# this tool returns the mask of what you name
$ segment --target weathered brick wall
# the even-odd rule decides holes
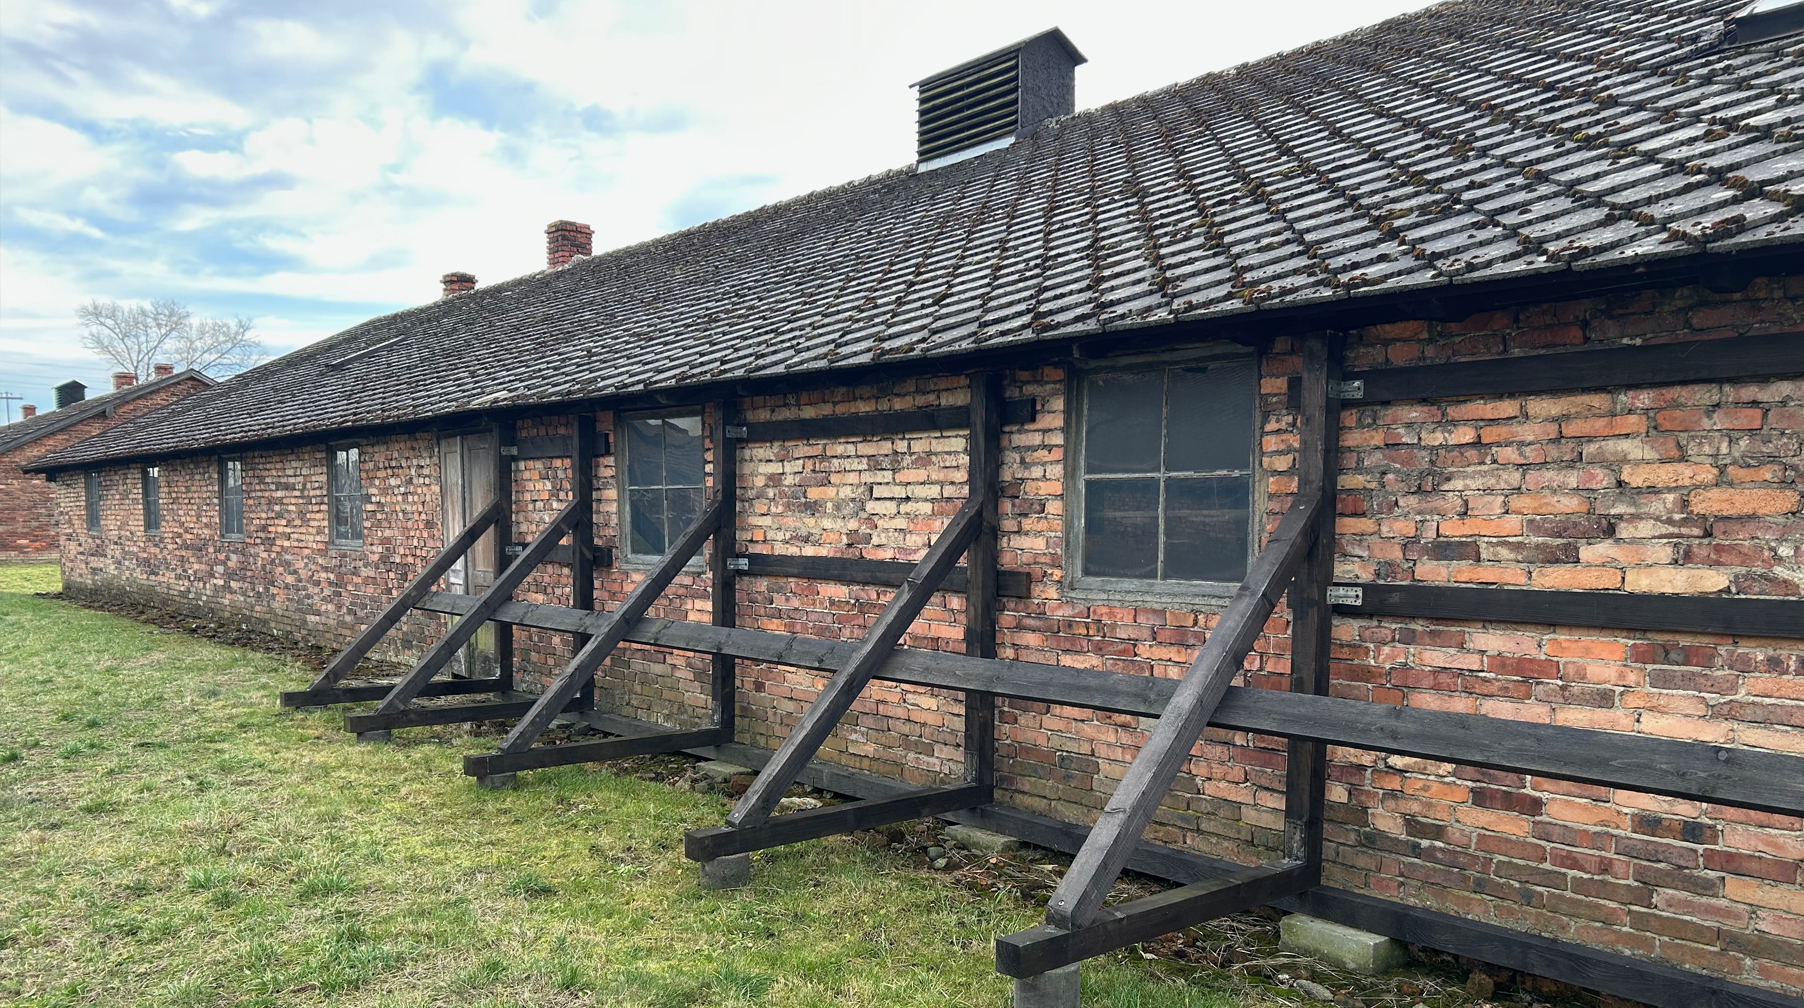
[[[1350,405],[1342,414],[1338,550],[1342,578],[1788,597],[1800,593],[1799,437],[1804,390],[1796,378],[1409,404]],[[1349,750],[1331,750],[1330,882],[1541,933],[1647,954],[1745,980],[1804,989],[1804,842],[1796,819]],[[1804,752],[1804,640],[1446,620],[1338,618],[1333,692],[1363,700]],[[1105,601],[1068,588],[1063,571],[1067,375],[1046,367],[1010,373],[1005,394],[1038,400],[1038,419],[1004,431],[1001,563],[1030,573],[1033,597],[1000,603],[1002,657],[1136,674],[1179,676],[1217,620],[1218,605]],[[741,445],[737,537],[740,550],[908,560],[918,558],[965,496],[964,431]],[[1793,277],[1726,296],[1692,288],[1542,306],[1448,323],[1404,323],[1350,333],[1344,363],[1353,368],[1481,358],[1597,344],[1799,330],[1804,281]],[[1004,801],[1077,822],[1092,819],[1147,735],[1142,719],[1039,704],[1002,704],[998,767]],[[1156,840],[1243,861],[1269,857],[1278,844],[1283,809],[1282,740],[1209,730],[1152,828]],[[959,771],[961,700],[949,692],[881,685],[867,690],[824,754],[852,767],[928,782]],[[861,635],[891,593],[875,586],[743,577],[739,625],[822,636]],[[604,705],[649,719],[693,725],[706,716],[707,659],[630,646],[615,657],[603,679]],[[741,401],[749,421],[961,404],[968,396],[961,376]],[[1285,405],[1285,380],[1299,368],[1294,342],[1280,338],[1263,358],[1262,508],[1273,522],[1295,493],[1296,415]],[[822,681],[806,671],[741,663],[740,739],[771,747],[791,729]],[[523,461],[516,470],[517,538],[528,539],[570,498],[568,465],[562,460]],[[353,573],[315,551],[287,567],[247,566],[209,591],[248,593],[223,582],[288,576],[296,603]],[[1247,684],[1282,689],[1288,668],[1288,614],[1279,610],[1246,666]],[[962,597],[939,594],[908,635],[910,647],[962,648]],[[700,568],[678,578],[654,614],[706,620],[707,580]],[[520,633],[523,674],[543,677],[569,658],[568,635]],[[438,543],[430,438],[409,445],[420,523]],[[597,541],[618,546],[613,457],[597,464]],[[567,602],[568,568],[548,564],[518,594],[529,601]],[[323,542],[323,454],[305,481],[322,510],[293,512],[295,542],[305,527]],[[623,567],[598,572],[597,604],[615,605],[640,575]],[[96,562],[117,572],[169,545],[138,542]],[[369,585],[368,613],[397,591],[403,572]],[[569,432],[568,417],[520,425],[522,437]],[[327,622],[358,610],[346,600],[319,609]],[[356,624],[291,628],[342,637]],[[399,566],[416,570],[430,547]]]
[[[102,413],[32,441],[0,455],[0,560],[54,559],[58,552],[57,492],[42,475],[24,472],[22,468],[45,456],[86,439],[129,418],[154,410],[208,386],[190,377],[118,404],[109,414]]]
[[[86,532],[83,480],[72,473],[56,483],[64,544],[62,566],[65,591],[77,597],[125,597],[179,611],[229,618],[266,633],[328,646],[342,645],[373,620],[438,551],[442,542],[436,457],[430,434],[377,438],[362,443],[361,465],[370,505],[365,510],[365,545],[360,549],[333,547],[328,543],[326,447],[244,454],[245,540],[229,541],[220,536],[217,458],[207,457],[164,463],[161,467],[161,532],[144,532],[140,472],[136,466],[101,470],[101,532]],[[416,653],[421,641],[441,632],[442,618],[414,613],[388,638],[378,657],[401,658]]]

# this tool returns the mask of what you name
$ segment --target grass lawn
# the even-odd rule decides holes
[[[339,726],[340,714],[279,712],[276,691],[303,685],[311,671],[292,659],[225,646],[32,595],[58,588],[55,567],[0,567],[0,953],[0,1002],[21,1005],[296,1005],[921,1006],[1006,1006],[1009,983],[992,971],[991,938],[1039,922],[1040,909],[1013,895],[980,896],[887,850],[831,838],[756,855],[754,889],[703,893],[680,852],[684,830],[722,821],[726,800],[576,766],[523,774],[518,791],[484,792],[457,771],[461,729],[401,731],[391,746],[357,746]],[[1086,1006],[1225,1008],[1267,1002],[1265,996],[1200,973],[1185,982],[1127,958],[1086,966]]]

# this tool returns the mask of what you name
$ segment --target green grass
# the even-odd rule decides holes
[[[458,755],[481,745],[451,729],[403,732],[391,746],[356,746],[340,728],[338,714],[279,712],[275,692],[305,683],[308,670],[284,658],[222,646],[27,594],[59,587],[54,567],[0,567],[0,887],[0,1002],[21,1005],[309,1005],[905,1006],[1006,1005],[1009,985],[991,967],[991,938],[1038,922],[1040,912],[1012,896],[981,897],[893,856],[836,837],[756,855],[754,888],[735,893],[702,892],[680,850],[684,830],[722,821],[725,801],[576,766],[524,774],[518,791],[484,792],[457,771]],[[1086,968],[1086,1002],[1118,1008],[1223,1008],[1243,1002],[1223,988],[1178,982],[1125,959]]]

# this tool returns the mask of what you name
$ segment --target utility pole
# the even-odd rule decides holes
[[[23,396],[7,392],[0,392],[0,401],[4,401],[5,406],[6,424],[12,423],[11,414],[11,401],[21,401]]]

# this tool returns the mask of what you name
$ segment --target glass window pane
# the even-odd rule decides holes
[[[1244,578],[1247,566],[1251,477],[1169,478],[1166,485],[1165,552],[1164,577],[1169,580],[1195,580],[1237,582]]]
[[[1135,373],[1090,376],[1086,381],[1084,466],[1086,474],[1158,472],[1160,468],[1160,440],[1163,399],[1163,370]]]
[[[1151,579],[1157,577],[1158,483],[1157,479],[1112,479],[1085,481],[1083,573],[1089,576]]]
[[[664,423],[658,419],[628,419],[626,423],[627,486],[634,487],[663,485]]]
[[[666,513],[666,532],[665,549],[669,548],[696,519],[700,514],[702,499],[702,491],[699,487],[692,489],[671,489],[665,491]]]
[[[704,464],[704,446],[702,436],[702,422],[700,416],[668,418],[664,420],[665,449],[664,454],[665,486],[701,486],[703,482]]]
[[[1202,367],[1173,369],[1170,373],[1166,468],[1168,472],[1249,470],[1256,412],[1256,375],[1253,361],[1236,361]]]
[[[632,489],[629,493],[629,538],[628,551],[631,556],[655,556],[664,553],[664,491]]]

